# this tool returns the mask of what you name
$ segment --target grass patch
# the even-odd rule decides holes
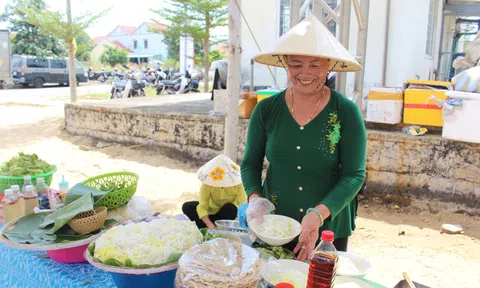
[[[110,92],[104,92],[102,93],[90,93],[77,96],[78,99],[84,99],[101,100],[105,100],[110,99]]]

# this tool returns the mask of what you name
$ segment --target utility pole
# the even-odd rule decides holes
[[[69,33],[69,37],[67,41],[68,55],[68,66],[67,64],[68,72],[69,84],[70,88],[71,100],[72,103],[76,102],[76,81],[75,64],[74,59],[75,57],[74,52],[74,48],[72,30],[72,24],[71,5],[70,0],[66,0],[67,4],[67,8],[68,26],[67,28]]]
[[[241,68],[240,64],[241,56],[241,41],[240,34],[241,30],[240,13],[240,9],[237,5],[236,2],[240,5],[240,0],[229,0],[228,5],[228,25],[229,29],[228,62],[227,95],[226,108],[224,141],[224,153],[231,159],[236,162],[238,155],[237,156],[238,144],[238,124],[239,118],[238,111],[240,91],[240,72]]]

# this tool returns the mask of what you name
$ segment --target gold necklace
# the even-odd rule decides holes
[[[321,101],[322,100],[326,90],[325,87],[323,84],[322,89],[323,90],[319,100],[318,101],[314,109],[311,113],[309,118],[305,124],[301,125],[302,127],[308,124],[312,119]],[[293,90],[294,89],[290,88],[289,92],[291,99],[292,103],[291,112],[294,119],[296,119],[294,108],[293,91]]]

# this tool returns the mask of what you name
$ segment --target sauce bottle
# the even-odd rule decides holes
[[[38,196],[34,190],[33,185],[29,185],[25,187],[24,198],[24,205],[25,215],[28,215],[34,213],[34,208],[39,206],[38,200]]]
[[[19,203],[19,207],[21,208],[22,217],[23,216],[25,215],[24,204],[24,197],[23,193],[20,192],[20,188],[19,185],[12,185],[11,188],[13,192],[13,196],[18,199],[17,200],[17,202]]]
[[[29,185],[32,185],[33,187],[32,179],[31,181],[31,176],[27,175],[25,176],[24,177],[24,181],[22,187],[22,192],[24,195],[25,191],[25,187]]]
[[[320,245],[318,245],[312,253],[309,259],[310,263],[307,284],[307,288],[329,288],[334,286],[334,282],[336,273],[336,267],[338,258],[336,249],[333,244],[334,236],[334,232],[327,230],[322,232]]]
[[[20,207],[19,202],[18,202],[16,197],[14,197],[13,190],[11,189],[6,189],[4,192],[5,197],[2,201],[2,206],[4,218],[4,223],[6,224],[15,219],[19,217],[23,216],[22,213],[23,207]]]

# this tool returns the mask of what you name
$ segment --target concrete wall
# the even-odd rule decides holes
[[[475,144],[446,140],[436,136],[412,137],[400,133],[369,130],[367,163],[369,191],[405,194],[432,197],[465,204],[475,207],[480,207],[480,144]],[[224,122],[222,118],[213,116],[171,113],[163,113],[151,110],[107,108],[76,104],[66,104],[65,111],[66,130],[71,133],[90,136],[107,141],[157,145],[175,149],[187,156],[198,159],[207,160],[223,150],[224,136]],[[248,121],[241,119],[239,123],[239,146],[238,159],[242,158]]]

